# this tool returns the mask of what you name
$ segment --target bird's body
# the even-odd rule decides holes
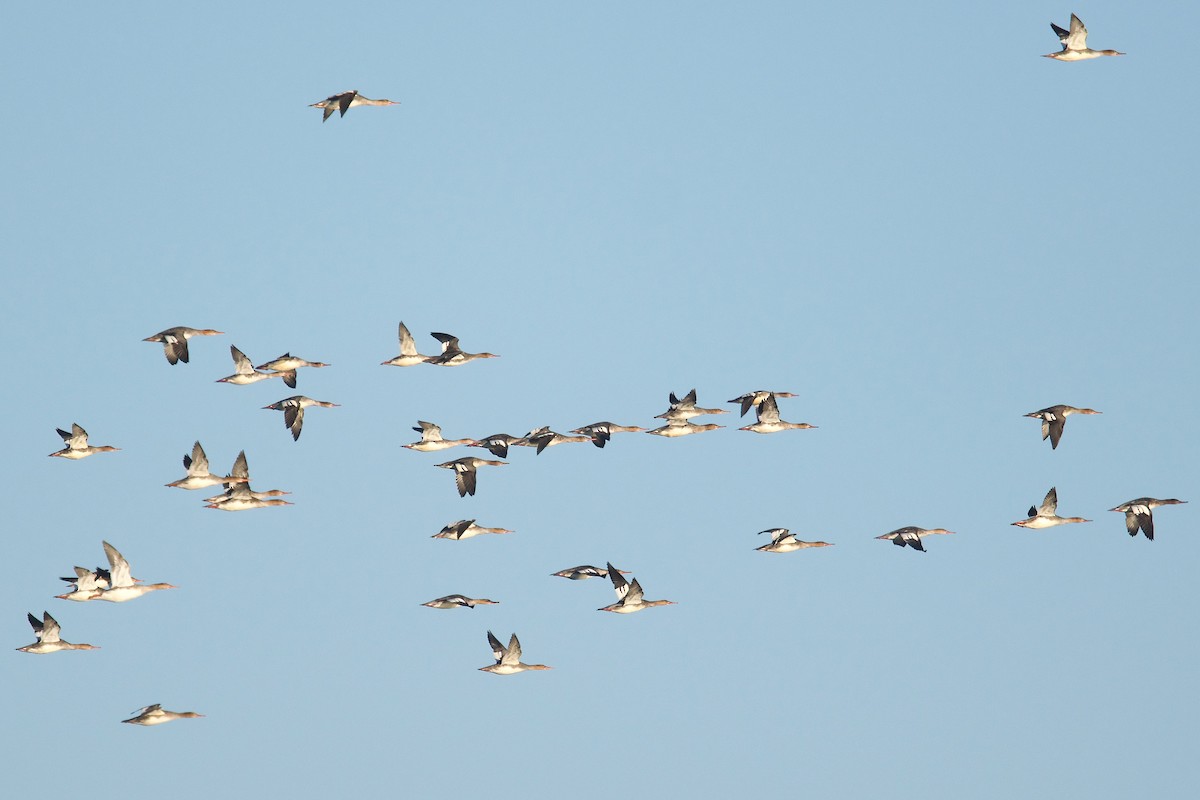
[[[769,394],[755,405],[757,419],[756,423],[739,428],[741,430],[764,434],[774,433],[789,430],[796,430],[813,429],[817,427],[806,423],[793,423],[782,420],[774,394]]]
[[[591,437],[587,435],[564,435],[551,430],[546,426],[531,431],[524,439],[527,444],[536,448],[536,454],[539,454],[548,447],[566,443],[579,443],[591,441]]]
[[[656,419],[663,419],[671,422],[684,421],[698,416],[729,413],[724,409],[711,409],[698,406],[696,389],[694,388],[682,398],[677,397],[674,392],[669,393],[669,407],[667,411],[655,416]]]
[[[59,579],[75,587],[72,591],[61,595],[57,595],[55,599],[63,599],[78,602],[84,602],[96,599],[100,593],[111,586],[111,576],[109,571],[99,567],[93,570],[77,566],[73,568],[76,574],[74,578],[64,577]]]
[[[472,598],[459,594],[452,594],[421,604],[422,606],[427,607],[446,610],[446,609],[465,608],[473,609],[477,605],[481,605],[498,604],[498,602],[490,599]]]
[[[304,396],[293,396],[264,407],[264,410],[280,410],[284,412],[285,427],[289,429],[295,442],[299,438],[302,430],[305,408],[315,406],[331,408],[340,406],[335,403],[317,400]]]
[[[1074,414],[1095,415],[1103,413],[1089,408],[1079,408],[1060,404],[1025,414],[1026,417],[1041,419],[1041,432],[1043,441],[1050,437],[1052,449],[1056,449],[1063,433],[1066,417]]]
[[[717,429],[725,427],[714,423],[700,424],[692,423],[686,419],[668,419],[666,425],[645,432],[649,434],[670,438],[680,437]]]
[[[252,493],[245,496],[235,496],[221,502],[206,504],[206,508],[231,512],[249,510],[261,508],[286,506],[294,504],[282,499],[262,497],[259,493]]]
[[[230,475],[224,476],[213,475],[209,470],[209,461],[199,441],[195,441],[191,455],[185,455],[183,461],[187,474],[183,479],[165,485],[169,487],[194,490],[222,484],[243,483],[248,481],[247,477]]]
[[[500,357],[489,352],[475,353],[469,353],[462,350],[459,345],[459,339],[451,334],[434,332],[430,335],[442,343],[442,352],[436,356],[431,356],[426,359],[426,363],[438,366],[452,367],[462,365],[474,360]]]
[[[476,440],[468,446],[481,447],[486,449],[491,453],[499,458],[506,458],[508,454],[508,448],[511,446],[519,446],[525,443],[525,438],[512,436],[504,433],[496,434]]]
[[[654,607],[675,604],[672,600],[646,600],[642,589],[636,577],[632,582],[626,581],[622,574],[607,562],[606,568],[618,599],[616,603],[603,607],[597,610],[623,614],[633,613]]]
[[[162,331],[150,337],[146,338],[142,341],[162,343],[167,360],[173,365],[181,361],[185,363],[189,363],[188,339],[199,336],[223,335],[223,332],[211,329],[194,329],[189,327],[177,326]]]
[[[744,417],[750,409],[758,406],[770,397],[778,398],[781,397],[788,398],[797,397],[795,393],[763,390],[755,390],[757,391],[748,392],[727,402],[735,404],[740,404],[740,416]]]
[[[72,643],[62,640],[60,636],[61,630],[59,623],[46,610],[41,621],[30,613],[27,617],[38,641],[33,644],[18,648],[17,651],[35,654],[44,654],[68,650],[91,650],[100,649],[94,645]]]
[[[282,370],[271,372],[262,372],[263,367],[255,368],[246,355],[235,346],[231,345],[231,355],[235,365],[235,371],[232,375],[221,378],[216,381],[236,385],[246,385],[274,378],[282,378],[289,388],[296,388],[296,375],[295,370]]]
[[[381,363],[381,365],[386,365],[402,367],[414,366],[426,362],[431,356],[419,354],[414,338],[405,324],[401,321],[398,327],[398,334],[400,354],[396,357]]]
[[[147,726],[153,726],[180,719],[199,718],[205,716],[194,712],[175,712],[162,709],[161,705],[154,704],[135,711],[134,716],[129,719],[121,720],[125,723]]]
[[[921,538],[928,535],[941,534],[951,534],[955,532],[944,529],[925,529],[914,526],[907,526],[876,537],[881,540],[890,540],[894,545],[902,547],[907,546],[922,552],[926,552]]]
[[[110,587],[102,591],[95,599],[111,602],[124,602],[135,599],[153,591],[178,588],[168,583],[157,583],[149,584],[136,582],[132,577],[129,563],[116,548],[104,540],[102,544],[110,565]]]
[[[565,578],[573,581],[584,580],[591,578],[609,578],[609,573],[608,569],[600,568],[590,565],[581,565],[552,573],[552,576]],[[616,570],[621,574],[628,574],[628,572],[623,570]]]
[[[552,669],[548,666],[539,664],[525,664],[520,661],[522,653],[520,644],[515,633],[512,634],[508,646],[504,647],[489,630],[487,635],[495,660],[495,664],[479,668],[482,671],[500,675],[509,675],[532,670],[538,671]]]
[[[754,549],[757,551],[775,553],[787,553],[803,549],[831,546],[831,544],[823,541],[808,542],[800,540],[786,528],[777,528],[760,531],[759,534],[768,533],[772,535],[772,542]]]
[[[249,484],[235,484],[221,494],[205,499],[205,503],[210,506],[220,506],[235,500],[247,498],[261,500],[291,494],[290,492],[275,489],[263,491],[257,491],[246,488]],[[238,489],[245,488],[244,492]]]
[[[1070,523],[1082,523],[1091,521],[1080,517],[1070,517],[1066,518],[1058,516],[1056,512],[1057,506],[1057,500],[1056,487],[1052,487],[1046,495],[1040,507],[1030,507],[1027,519],[1011,523],[1011,525],[1035,530],[1047,528]]]
[[[615,432],[646,432],[645,428],[634,426],[625,426],[606,421],[602,421],[583,426],[579,428],[570,430],[574,434],[578,434],[588,437],[596,447],[603,448]]]
[[[238,454],[229,476],[245,480],[242,482],[225,484],[225,491],[221,494],[205,499],[207,508],[228,511],[237,511],[292,504],[287,501],[272,499],[289,493],[281,490],[255,491],[250,488],[248,464],[244,450]]]
[[[279,357],[256,367],[259,370],[270,370],[278,372],[293,372],[298,369],[303,367],[314,368],[324,368],[332,365],[321,362],[313,362],[297,357],[292,356],[290,353],[286,353]]]
[[[450,469],[455,472],[456,485],[460,497],[468,495],[474,496],[476,489],[476,472],[478,468],[485,465],[496,466],[504,466],[507,462],[470,457],[464,457],[451,461],[436,465],[437,467]]]
[[[412,429],[421,434],[421,438],[418,442],[401,445],[405,448],[421,452],[435,452],[461,445],[471,445],[475,441],[471,439],[443,439],[440,426],[433,423],[419,420],[417,426]]]
[[[1154,524],[1152,514],[1153,509],[1166,505],[1183,504],[1187,502],[1176,499],[1159,499],[1148,497],[1141,497],[1122,504],[1109,510],[1115,512],[1123,512],[1126,516],[1126,526],[1128,534],[1135,538],[1140,529],[1148,540],[1154,541]]]
[[[1053,31],[1058,36],[1062,46],[1062,50],[1043,56],[1061,61],[1068,62],[1092,59],[1104,56],[1120,56],[1126,54],[1113,50],[1094,50],[1087,47],[1086,41],[1088,33],[1086,28],[1080,19],[1072,12],[1068,30],[1050,22]]]
[[[364,105],[381,106],[398,105],[399,102],[386,99],[371,99],[359,94],[356,90],[337,93],[309,106],[323,109],[323,123],[330,117],[337,111],[343,117],[348,109]]]
[[[454,540],[462,540],[485,534],[503,534],[514,533],[515,531],[508,529],[493,527],[476,526],[474,519],[458,520],[447,525],[438,533],[431,536],[431,538],[440,538]]]
[[[48,455],[52,457],[59,457],[71,460],[78,460],[100,452],[108,452],[120,450],[112,446],[89,446],[87,431],[77,424],[73,422],[72,429],[69,433],[61,429],[55,429],[65,443],[65,448]]]

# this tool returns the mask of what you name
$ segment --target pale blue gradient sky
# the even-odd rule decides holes
[[[149,3],[11,8],[0,66],[13,105],[3,135],[5,247],[3,473],[9,499],[2,626],[11,649],[33,641],[24,614],[50,609],[69,640],[100,644],[100,652],[0,656],[7,784],[21,795],[54,785],[206,796],[580,796],[733,796],[799,792],[811,797],[1193,797],[1198,540],[1194,504],[1159,511],[1157,541],[1130,540],[1112,506],[1142,494],[1198,500],[1196,393],[1196,54],[1163,38],[1200,24],[1194,4],[1162,3],[1152,14],[1120,2],[970,4],[616,3],[292,4],[287,11],[217,1],[183,11]],[[728,429],[677,441],[621,434],[603,452],[586,445],[511,453],[510,466],[481,474],[476,498],[457,498],[451,475],[430,465],[467,453],[419,454],[401,449],[417,419],[436,420],[451,438],[599,421],[650,425],[671,392],[695,388],[707,406],[759,387],[794,391],[782,414],[820,429],[763,437]],[[164,489],[197,438],[220,470],[245,448],[256,487],[291,489],[293,508],[225,515],[201,507],[202,493]],[[299,392],[344,406],[310,411],[298,444],[265,405],[293,393],[276,383],[225,387],[233,343],[258,364],[287,350],[335,366],[300,374]],[[123,550],[138,577],[182,587],[118,606],[51,600],[71,566],[102,564],[101,538]],[[453,370],[384,368],[402,318],[428,353],[436,329],[502,358]],[[680,604],[625,618],[595,612],[613,600],[609,584],[549,578],[559,568],[608,560],[633,571],[648,593]],[[1073,9],[1090,26],[1092,46],[1130,55],[1071,65],[1043,59]],[[483,673],[489,628],[555,671],[500,679]],[[172,367],[142,338],[171,325],[218,328],[228,335],[192,341],[192,364]],[[1094,407],[1104,416],[1072,419],[1056,452],[1022,414],[1057,402]],[[1038,533],[1008,526],[1056,484],[1062,513],[1096,521]],[[72,421],[123,451],[74,463],[46,458]],[[778,557],[753,552],[758,530],[779,525],[837,546]],[[308,104],[345,88],[403,105],[356,109],[323,125]],[[152,702],[209,716],[150,730],[117,724],[127,712]],[[906,524],[953,529],[921,555],[871,538]],[[428,537],[464,516],[518,533],[454,543]],[[417,605],[453,591],[498,599],[500,606],[448,612]]]

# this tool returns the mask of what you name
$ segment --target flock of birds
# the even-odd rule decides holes
[[[562,434],[542,426],[520,437],[499,433],[480,438],[447,439],[435,422],[418,421],[419,440],[402,446],[420,452],[436,452],[459,446],[484,448],[497,459],[463,457],[435,465],[453,471],[458,496],[476,495],[478,468],[506,465],[510,447],[532,447],[539,454],[552,445],[588,442],[603,449],[615,433],[637,431],[670,439],[714,430],[724,426],[691,421],[698,417],[728,413],[725,409],[700,407],[694,389],[681,397],[670,392],[668,409],[657,416],[664,424],[652,429],[600,420]],[[223,492],[205,500],[206,508],[233,511],[288,505],[282,490],[253,491],[245,451],[239,453],[228,475],[213,474],[199,440],[183,459],[186,476],[166,486],[192,490],[223,485]],[[74,567],[75,576],[62,578],[74,588],[56,598],[79,602],[98,600],[120,603],[175,586],[165,583],[146,583],[132,576],[129,563],[111,543],[103,542],[109,568]],[[607,562],[604,568],[581,564],[552,574],[570,580],[609,579],[618,599],[598,610],[624,614],[675,603],[670,600],[647,600],[638,579],[626,580],[626,572]],[[398,327],[399,355],[381,364],[402,367],[425,365],[455,367],[497,355],[463,351],[456,336],[436,331],[430,334],[441,346],[439,354],[423,355],[403,321]],[[217,382],[243,386],[277,378],[290,388],[296,388],[298,369],[331,366],[286,354],[256,367],[237,346],[230,346],[235,371]],[[816,428],[809,424],[782,420],[778,400],[797,396],[790,392],[757,390],[732,398],[743,418],[753,408],[757,421],[739,429],[761,434]],[[1067,29],[1051,24],[1063,47],[1046,57],[1068,62],[1124,54],[1113,50],[1092,50],[1086,46],[1087,28],[1074,13]],[[32,654],[98,649],[95,645],[63,641],[59,623],[46,611],[41,618],[27,614],[37,642],[17,649]],[[486,633],[495,663],[479,669],[501,675],[550,669],[547,665],[522,663],[522,647],[515,632],[506,647],[491,631]],[[1127,533],[1154,539],[1153,509],[1186,501],[1140,497],[1110,509],[1125,514]],[[222,334],[221,330],[171,327],[144,340],[162,344],[171,365],[190,360],[188,339]],[[284,412],[284,423],[296,442],[301,437],[306,407],[333,408],[338,404],[295,394],[263,408]],[[1055,405],[1024,415],[1041,420],[1041,437],[1058,448],[1067,416],[1100,414],[1094,409]],[[1051,487],[1040,506],[1030,507],[1026,518],[1011,525],[1038,530],[1064,524],[1090,522],[1082,517],[1058,517],[1056,488]],[[87,431],[75,422],[70,431],[58,430],[65,447],[49,455],[74,460],[120,448],[89,445]],[[323,110],[323,122],[354,107],[396,105],[395,100],[374,100],[353,91],[339,93],[311,105]],[[772,539],[755,550],[777,554],[832,545],[828,541],[802,541],[784,527],[760,531]],[[875,537],[926,553],[923,536],[954,533],[946,529],[906,526]],[[476,525],[473,518],[448,524],[432,537],[459,540],[483,534],[507,534],[509,529]],[[156,704],[139,709],[126,723],[148,725],[203,716],[194,712],[172,712]],[[450,594],[422,604],[433,609],[454,609],[497,604],[494,600]]]
[[[518,437],[503,433],[476,438],[445,439],[438,424],[418,420],[419,440],[401,446],[420,452],[437,452],[458,446],[481,447],[500,459],[508,457],[510,447],[531,447],[539,454],[550,446],[587,442],[603,449],[616,432],[639,432],[671,438],[714,430],[725,426],[691,422],[698,417],[729,413],[726,409],[700,407],[695,388],[680,397],[671,391],[667,410],[655,416],[665,424],[652,429],[600,420],[571,430],[571,436],[558,433],[544,425]],[[284,490],[253,491],[245,451],[239,453],[228,475],[213,474],[199,440],[182,460],[188,474],[166,486],[192,490],[223,485],[225,491],[205,500],[206,507],[230,512],[291,504],[278,498]],[[106,540],[102,544],[110,566],[92,569],[76,566],[74,576],[60,579],[73,585],[72,591],[55,597],[78,602],[92,601],[125,602],[158,590],[176,588],[168,583],[145,583],[133,577],[127,560]],[[598,610],[626,614],[675,603],[670,600],[647,600],[638,579],[626,580],[626,572],[606,563],[604,568],[581,564],[552,574],[571,580],[608,578],[618,599]],[[457,366],[496,354],[463,352],[456,337],[440,332],[430,334],[442,344],[440,354],[421,355],[408,328],[400,321],[398,331],[400,355],[381,363],[387,366]],[[816,428],[811,424],[782,421],[778,400],[797,396],[789,391],[755,390],[730,399],[743,417],[754,409],[757,422],[739,429],[760,434]],[[235,346],[230,347],[236,373],[217,381],[243,385],[279,377],[294,388],[298,368],[322,368],[330,365],[285,355],[257,367]],[[27,615],[38,641],[18,650],[33,654],[96,649],[95,645],[63,641],[59,623],[46,611],[41,619]],[[1153,509],[1186,501],[1140,497],[1110,509],[1125,514],[1128,534],[1154,540]],[[1041,436],[1056,450],[1062,440],[1067,416],[1100,414],[1095,409],[1056,404],[1024,415],[1041,421]],[[487,635],[496,662],[480,670],[503,675],[551,667],[521,662],[521,646],[515,632],[506,647],[489,631]],[[222,334],[219,330],[173,327],[144,340],[163,344],[168,363],[189,362],[188,338]],[[1028,517],[1011,525],[1038,530],[1064,524],[1090,522],[1082,517],[1058,517],[1056,488],[1051,488],[1039,506],[1029,508]],[[453,470],[459,497],[476,494],[478,467],[507,465],[508,461],[465,457],[434,465]],[[66,446],[50,455],[75,460],[120,448],[89,445],[87,431],[75,422],[70,431],[58,430]],[[755,550],[777,554],[830,546],[830,542],[801,540],[784,527],[761,531],[772,539]],[[295,441],[300,437],[305,407],[337,405],[298,395],[264,407],[285,411],[285,422]],[[927,553],[922,537],[954,533],[948,529],[906,526],[875,537]],[[513,533],[507,528],[479,526],[474,519],[462,519],[447,525],[432,538],[461,540],[480,535]],[[147,725],[200,716],[192,712],[171,712],[152,704],[123,722]],[[494,600],[451,593],[420,605],[436,609],[470,608],[498,603]]]

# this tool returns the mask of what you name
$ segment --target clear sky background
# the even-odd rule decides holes
[[[11,104],[4,129],[3,477],[7,490],[0,750],[13,797],[54,786],[198,796],[614,796],[1064,797],[1195,797],[1197,492],[1197,56],[1166,35],[1200,28],[1196,4],[883,2],[855,3],[303,3],[254,9],[240,3],[19,4],[8,10],[0,67]],[[782,416],[820,428],[762,437],[728,428],[679,440],[620,434],[602,452],[587,444],[511,452],[509,466],[480,473],[478,496],[459,499],[441,462],[469,452],[407,452],[417,419],[437,421],[451,438],[610,421],[650,426],[671,393],[695,388],[708,407],[755,388],[795,391]],[[295,506],[227,515],[202,508],[201,493],[164,488],[197,438],[221,471],[245,448],[256,488],[290,489]],[[343,406],[309,411],[299,443],[265,405],[295,393],[276,383],[228,387],[231,343],[260,363],[287,351],[335,366],[300,374],[298,392]],[[121,605],[52,600],[72,565],[103,565],[102,538],[120,548],[140,578],[180,586]],[[551,571],[609,559],[676,605],[626,617],[596,612],[615,598],[608,582],[552,579]],[[429,353],[437,330],[503,357],[454,369],[384,367],[402,319]],[[1073,10],[1090,26],[1089,45],[1130,55],[1068,65],[1044,59]],[[1112,506],[1143,494],[1194,501],[1156,512],[1157,541],[1130,540]],[[502,678],[475,671],[491,663],[485,632],[520,635],[527,659],[555,670]],[[11,650],[33,641],[25,613],[55,613],[67,638],[102,650],[32,656]],[[1096,407],[1104,416],[1071,418],[1056,452],[1022,414],[1056,403]],[[191,364],[172,367],[145,337],[176,324],[227,332],[191,343]],[[74,462],[46,458],[73,421],[121,451]],[[322,121],[311,103],[348,88],[403,103]],[[1010,527],[1057,485],[1061,514],[1095,521],[1035,533]],[[753,552],[774,525],[836,546],[780,556]],[[953,529],[919,554],[872,538],[908,524]],[[144,730],[118,721],[154,702],[208,717]],[[518,532],[457,543],[428,538],[460,517]],[[494,607],[438,612],[418,604],[454,591],[501,601]]]

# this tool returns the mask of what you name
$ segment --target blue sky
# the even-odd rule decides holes
[[[788,791],[840,797],[1193,796],[1192,756],[1196,541],[1193,504],[1159,510],[1156,541],[1130,540],[1112,506],[1141,495],[1195,500],[1196,111],[1187,91],[1196,60],[1187,48],[1163,46],[1163,28],[1194,30],[1200,11],[1166,3],[1151,15],[1115,2],[821,6],[781,3],[294,4],[287,13],[220,2],[182,11],[151,4],[13,9],[1,66],[15,104],[4,138],[6,245],[4,475],[10,498],[4,628],[12,649],[32,641],[24,613],[51,610],[68,639],[101,645],[101,651],[0,658],[0,713],[14,790],[35,792],[52,761],[59,786],[115,780],[139,791],[170,785],[172,796],[412,794],[723,796]],[[478,496],[459,499],[441,462],[466,452],[409,453],[417,419],[436,421],[451,438],[611,421],[649,426],[671,393],[695,388],[708,407],[755,388],[795,391],[782,416],[820,428],[762,437],[727,429],[674,441],[624,433],[602,451],[585,444],[511,453],[510,466],[480,474]],[[164,489],[197,438],[218,470],[245,448],[256,487],[290,489],[295,507],[223,515],[201,507],[207,493]],[[274,383],[227,387],[232,343],[258,364],[287,351],[335,366],[300,374],[298,392],[343,406],[309,411],[299,443],[264,406],[294,392]],[[52,600],[70,566],[102,564],[102,538],[120,548],[138,577],[182,587],[119,605]],[[678,605],[626,617],[595,612],[613,600],[610,584],[551,579],[551,571],[609,559]],[[385,368],[402,319],[428,353],[438,330],[502,357],[457,369]],[[1090,26],[1089,45],[1130,55],[1069,65],[1044,59],[1073,10]],[[488,631],[520,634],[526,658],[555,670],[504,678],[486,675]],[[145,337],[174,324],[226,331],[192,343],[192,363],[171,367]],[[1056,452],[1022,414],[1057,402],[1100,409],[1103,416],[1072,418]],[[123,451],[73,463],[47,457],[72,421]],[[1095,522],[1033,533],[1010,527],[1054,485],[1062,512]],[[310,103],[347,88],[402,102],[322,122]],[[128,712],[152,702],[208,716],[151,730],[118,725]],[[775,525],[836,546],[774,557],[752,551]],[[954,529],[918,555],[872,538],[907,524]],[[471,517],[518,533],[455,543],[428,538],[447,522]],[[453,591],[500,600],[496,607],[436,612],[418,604]]]

